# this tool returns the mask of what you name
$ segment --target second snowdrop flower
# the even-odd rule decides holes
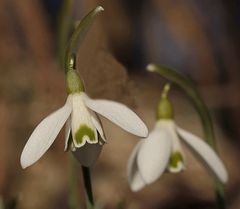
[[[97,113],[108,119],[128,132],[141,137],[146,137],[148,133],[147,128],[140,118],[132,111],[124,105],[113,101],[105,100],[96,100],[89,98],[84,91],[84,87],[79,75],[73,68],[67,72],[67,80],[66,78],[68,96],[65,105],[48,116],[36,127],[26,144],[21,155],[21,164],[24,169],[36,162],[49,148],[56,138],[58,134],[66,122],[65,146],[65,150],[71,149],[76,157],[83,166],[91,166],[96,160],[101,152],[102,146],[105,142],[105,138],[102,126],[96,114]]]
[[[133,191],[137,191],[141,189],[146,185],[155,181],[167,170],[170,172],[175,173],[179,172],[185,168],[185,158],[183,150],[182,151],[180,140],[182,140],[187,146],[204,164],[207,170],[220,180],[222,183],[226,183],[228,179],[228,175],[224,165],[213,149],[203,140],[189,132],[177,126],[173,118],[173,109],[171,104],[167,97],[170,86],[166,85],[159,103],[157,111],[157,121],[154,128],[146,139],[141,140],[134,149],[129,159],[128,166],[128,178],[130,186]]]

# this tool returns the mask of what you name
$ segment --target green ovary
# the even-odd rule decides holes
[[[86,125],[81,125],[75,135],[76,142],[79,146],[80,145],[84,143],[83,137],[85,136],[89,136],[88,137],[92,143],[93,142],[96,141],[94,132],[91,128]]]
[[[179,162],[183,162],[183,158],[181,153],[178,151],[175,152],[171,155],[169,163],[170,167],[177,168]]]

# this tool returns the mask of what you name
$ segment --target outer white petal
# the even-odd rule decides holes
[[[153,182],[158,179],[165,170],[168,164],[170,155],[171,153],[172,142],[170,137],[167,131],[163,130],[164,129],[155,128],[149,135],[146,139],[143,139],[143,142],[138,152],[137,161],[138,167],[141,174],[141,175],[146,183],[149,184]]]
[[[228,176],[227,171],[222,161],[221,160],[212,148],[205,142],[200,138],[178,127],[177,128],[178,133],[181,137],[191,149],[206,165],[209,171],[215,175],[221,182],[226,183],[228,179]]]
[[[119,126],[125,130],[135,135],[142,137],[146,137],[148,133],[148,130],[146,126],[142,120],[131,110],[126,106],[120,103],[114,102],[115,101],[103,100],[95,100],[91,99],[85,94],[83,94],[83,98],[87,107],[100,114]]]
[[[185,168],[185,156],[181,146],[179,138],[177,134],[176,125],[174,121],[169,119],[162,119],[157,122],[156,125],[158,128],[163,129],[167,131],[169,135],[169,137],[172,141],[172,149],[170,159],[177,153],[179,154],[177,155],[181,155],[182,159],[177,162],[177,166],[175,166],[171,165],[170,161],[168,166],[168,170],[172,173],[177,173],[181,171]]]
[[[37,161],[49,148],[56,138],[61,129],[71,113],[72,109],[71,102],[71,96],[69,96],[64,106],[53,113],[51,114],[43,120],[41,122],[35,129],[26,144],[21,155],[21,160],[20,158],[21,165],[24,169],[25,168],[31,165]]]
[[[94,112],[91,116],[92,122],[95,127],[103,140],[106,142],[106,140],[104,132],[102,128],[102,126],[101,122],[98,117]]]
[[[142,189],[146,184],[141,176],[137,165],[137,160],[136,162],[138,151],[139,149],[142,144],[143,141],[140,141],[135,147],[132,152],[129,158],[127,168],[128,181],[131,189],[133,191],[138,191]]]
[[[65,142],[64,151],[67,151],[68,150],[68,146],[69,138],[71,130],[71,120],[72,119],[68,118],[66,123],[65,126]]]
[[[72,152],[81,165],[88,167],[92,166],[98,158],[100,154],[102,149],[102,145],[98,144],[100,143],[94,144],[92,144],[86,143],[83,147],[77,148],[76,151],[74,151]]]

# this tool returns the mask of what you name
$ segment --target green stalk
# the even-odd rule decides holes
[[[179,86],[188,97],[198,113],[200,117],[201,121],[204,131],[207,143],[217,152],[215,136],[214,133],[212,120],[209,112],[207,107],[204,102],[200,94],[193,83],[188,79],[178,72],[177,72],[166,67],[154,64],[150,64],[147,66],[147,70],[152,72],[156,72],[158,73],[166,79]],[[226,208],[225,204],[224,191],[224,187],[222,183],[217,180],[215,180],[216,197],[216,201],[219,209],[224,209]]]
[[[77,51],[80,46],[90,27],[94,21],[97,15],[104,10],[101,6],[98,6],[90,12],[83,18],[74,31],[71,36],[66,47],[65,53],[64,64],[66,76],[70,70],[74,70],[76,66],[76,57]],[[71,209],[79,209],[78,196],[77,181],[77,177],[76,175],[77,171],[76,162],[71,157],[70,162],[70,174],[69,178],[70,190],[69,205]],[[82,170],[84,183],[87,199],[87,209],[93,209],[94,207],[93,195],[92,191],[90,171],[89,168],[82,166]],[[70,13],[70,4],[71,0],[65,0],[63,7],[62,19],[63,23],[62,23],[62,28],[59,35],[60,54],[61,56],[62,51],[61,47],[64,47],[65,41],[67,35],[66,34],[68,23],[66,15]]]
[[[69,198],[68,202],[69,206],[70,209],[80,209],[79,199],[78,180],[77,173],[78,169],[78,165],[76,161],[73,157],[72,154],[69,154],[69,187],[70,191]]]
[[[80,46],[87,33],[95,19],[96,16],[103,11],[104,11],[103,7],[99,6],[97,6],[97,7],[87,14],[80,22],[76,28],[71,36],[66,48],[65,55],[65,67],[66,73],[69,69],[68,68],[68,63],[70,62],[72,54],[77,52],[77,50]]]
[[[94,202],[92,188],[91,180],[90,169],[88,167],[82,166],[82,172],[83,176],[84,184],[85,189],[87,198],[87,208],[89,209],[93,209],[94,207]]]
[[[70,69],[71,68],[72,68],[75,63],[72,62],[76,59],[72,58],[73,59],[69,60],[69,63],[64,63],[65,59],[64,61],[65,50],[67,39],[67,34],[69,30],[70,21],[69,20],[72,2],[72,0],[64,0],[63,3],[60,13],[58,23],[58,49],[59,61],[60,65],[64,67],[64,66],[68,65]],[[77,168],[78,166],[76,161],[71,154],[69,154],[68,179],[69,189],[68,204],[70,209],[80,209],[79,196],[80,198],[78,187],[78,178],[77,176],[78,170]],[[68,139],[71,140],[73,139]]]

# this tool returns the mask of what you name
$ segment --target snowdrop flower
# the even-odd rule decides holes
[[[141,140],[135,147],[130,156],[128,164],[128,179],[130,186],[133,191],[137,191],[141,189],[146,185],[152,183],[158,179],[166,170],[172,173],[176,173],[185,169],[185,158],[184,153],[181,147],[180,140],[184,142],[187,146],[203,163],[208,171],[216,177],[223,183],[226,183],[228,179],[228,175],[224,165],[215,152],[204,140],[177,126],[173,119],[173,111],[172,106],[167,97],[164,93],[158,105],[157,116],[157,121],[154,128],[146,139]]]
[[[67,90],[68,96],[65,105],[48,116],[37,126],[28,140],[23,150],[20,161],[23,168],[25,168],[31,165],[41,158],[41,157],[49,148],[56,138],[58,134],[66,122],[65,139],[65,150],[70,149],[82,165],[89,167],[96,161],[106,140],[104,134],[101,124],[96,113],[100,114],[122,128],[126,131],[141,137],[146,137],[148,133],[147,128],[140,118],[132,111],[124,105],[113,101],[103,100],[95,100],[88,97],[84,90],[83,84],[76,70],[72,69],[68,71],[66,78]]]

